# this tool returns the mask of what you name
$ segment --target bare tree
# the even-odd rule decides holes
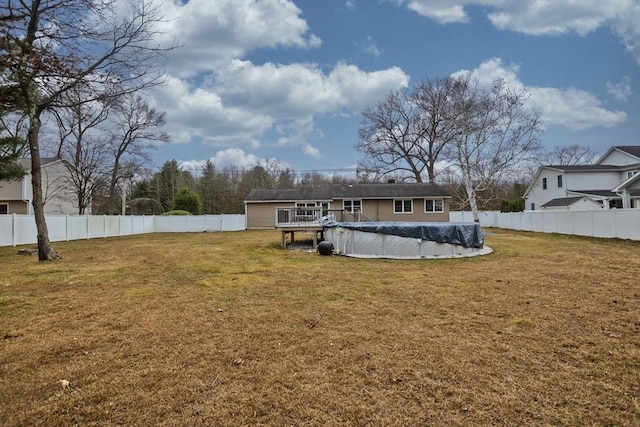
[[[107,148],[108,139],[102,126],[109,116],[109,110],[112,105],[109,99],[102,101],[84,102],[86,96],[80,87],[74,87],[62,95],[69,107],[57,109],[54,114],[58,123],[59,138],[56,150],[56,157],[65,159],[69,174],[69,180],[76,193],[76,200],[79,215],[85,214],[90,206],[94,196],[104,185],[104,177],[108,172],[109,158]]]
[[[148,153],[155,143],[168,141],[168,135],[161,130],[166,122],[164,113],[152,107],[148,100],[138,94],[126,94],[117,100],[113,108],[112,129],[110,148],[112,159],[112,166],[109,187],[109,197],[115,197],[117,184],[120,180],[128,178],[136,174],[142,166],[141,163],[149,160]]]
[[[451,100],[457,87],[454,76],[418,82],[413,92],[401,91],[391,93],[374,108],[368,108],[363,113],[363,119],[356,148],[366,156],[359,168],[366,170],[368,176],[374,176],[378,179],[390,175],[399,180],[410,178],[418,182],[434,182],[437,174],[436,167],[438,160],[442,158],[445,148],[455,142],[457,134],[456,124],[451,118]]]
[[[490,88],[482,88],[475,79],[467,75],[457,78],[456,90],[452,99],[450,120],[455,123],[458,131],[455,144],[450,146],[449,160],[456,168],[461,177],[474,220],[479,221],[478,195],[518,172],[519,167],[535,155],[541,148],[539,137],[542,130],[538,112],[528,110],[524,104],[528,94],[525,90],[514,91],[507,87],[503,80],[497,79]]]
[[[452,115],[450,102],[459,86],[456,77],[446,77],[433,80],[422,81],[417,84],[412,96],[413,100],[421,111],[420,118],[423,139],[420,149],[420,160],[425,163],[429,178],[429,182],[434,182],[436,175],[436,162],[442,159],[445,151],[457,138],[457,129],[455,120],[450,120]]]
[[[367,108],[362,114],[362,126],[359,131],[359,141],[355,148],[364,154],[365,159],[358,167],[378,176],[394,175],[400,178],[409,177],[423,183],[423,175],[428,166],[423,157],[424,152],[423,147],[425,135],[421,119],[422,111],[414,102],[411,95],[406,91],[397,91],[389,94],[373,108]]]
[[[92,89],[88,101],[137,92],[143,88],[162,83],[163,75],[158,59],[167,49],[152,44],[157,31],[154,27],[164,20],[159,8],[147,0],[131,0],[127,3],[108,0],[3,0],[0,4],[0,71],[7,76],[1,83],[15,89],[17,96],[11,101],[24,112],[29,121],[27,138],[31,160],[34,217],[36,222],[39,260],[48,260],[58,258],[51,246],[44,214],[40,145],[39,138],[43,116],[47,112],[67,105],[63,95],[79,85]]]
[[[597,153],[589,147],[574,144],[569,146],[556,146],[550,151],[546,153],[543,163],[555,165],[581,165],[592,164],[598,157]]]

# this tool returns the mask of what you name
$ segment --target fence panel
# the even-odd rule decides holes
[[[201,232],[240,231],[246,229],[246,215],[236,214],[223,215],[181,216],[80,216],[49,215],[46,217],[50,241],[60,241],[110,237],[159,232]],[[488,211],[480,213],[480,223],[484,226],[527,231],[559,233],[608,238],[616,238],[636,240],[640,241],[640,209],[614,209],[598,211],[533,211],[514,213],[500,213],[496,211]],[[13,214],[14,215],[0,215],[0,246],[24,245],[37,243],[34,216]],[[450,222],[472,222],[473,218],[470,212],[450,212]]]
[[[14,227],[15,215],[0,215],[0,246],[9,246],[13,245],[14,233]]]
[[[241,214],[228,214],[224,215],[180,216],[101,216],[47,215],[46,219],[50,241],[54,242],[60,241],[112,237],[159,232],[201,232],[240,231],[246,229],[246,223],[245,216]],[[11,246],[33,244],[37,242],[37,233],[34,216],[12,214],[14,215],[0,215],[0,246]]]
[[[636,210],[616,210],[615,222],[616,230],[615,237],[640,241],[640,213]]]
[[[514,213],[502,213],[495,211],[484,212],[480,216],[480,222],[483,226],[528,231],[579,235],[603,238],[616,238],[636,240],[640,240],[640,209],[612,209],[610,210],[566,211],[530,211]],[[467,222],[472,220],[470,212],[450,212],[450,222]]]

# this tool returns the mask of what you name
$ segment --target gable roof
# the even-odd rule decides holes
[[[625,165],[557,165],[549,165],[541,166],[541,168],[551,169],[563,172],[580,172],[603,171],[619,171],[632,170],[640,166],[640,162],[635,164]]]
[[[313,188],[311,189],[254,189],[246,196],[245,201],[251,201],[255,202],[262,201],[279,201],[283,202],[296,201],[330,201],[331,199],[330,188]]]
[[[522,197],[526,198],[537,183],[539,177],[544,169],[553,170],[560,172],[618,172],[631,171],[640,168],[640,163],[625,165],[598,165],[600,164],[592,165],[545,165],[539,166],[533,178]]]
[[[425,197],[451,198],[450,194],[435,183],[389,183],[387,184],[335,184],[328,188],[306,189],[254,189],[246,196],[245,201],[253,202],[294,201],[330,201],[336,199],[379,199]]]
[[[617,192],[624,191],[624,190],[632,185],[637,182],[640,182],[640,173],[636,173],[631,177],[614,188],[612,191]]]
[[[41,163],[41,167],[47,166],[48,165],[59,161],[63,161],[63,159],[55,157],[51,157],[53,158],[42,158],[40,159]],[[28,171],[32,170],[31,169],[31,158],[23,158],[17,160],[18,164],[19,164]]]
[[[584,198],[581,195],[580,197],[576,197],[560,198],[553,199],[546,203],[541,206],[542,207],[567,207]]]
[[[620,151],[628,155],[632,156],[636,158],[640,161],[640,145],[636,146],[613,146],[595,163],[599,163],[605,158],[613,151]]]

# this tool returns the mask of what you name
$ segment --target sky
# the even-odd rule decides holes
[[[208,159],[218,167],[247,168],[273,159],[297,171],[335,171],[355,169],[362,156],[355,148],[363,109],[377,105],[389,92],[413,88],[416,82],[444,77],[464,71],[471,72],[479,81],[488,83],[502,77],[511,88],[529,90],[529,107],[539,109],[544,126],[543,143],[546,148],[579,144],[602,154],[612,145],[640,145],[640,0],[181,0],[159,0],[167,21],[161,27],[160,43],[178,42],[182,46],[171,52],[166,64],[167,84],[150,93],[156,107],[166,112],[169,141],[152,152],[153,168],[160,168],[165,161],[174,159],[196,174]]]

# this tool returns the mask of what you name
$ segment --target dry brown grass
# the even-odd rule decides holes
[[[16,256],[16,248],[0,248],[0,331],[2,338],[0,383],[1,425],[229,425],[467,426],[471,425],[540,426],[640,426],[640,244],[632,242],[493,230],[485,239],[495,254],[471,259],[403,261],[355,259],[279,249],[280,235],[274,231],[230,233],[160,234],[55,244],[63,260],[39,264],[35,257]]]

